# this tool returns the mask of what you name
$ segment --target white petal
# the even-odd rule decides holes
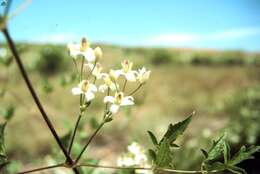
[[[95,67],[94,66],[92,63],[88,63],[84,65],[87,67],[91,70]]]
[[[98,90],[101,92],[105,92],[106,89],[107,91],[108,86],[104,84],[105,85],[100,85]]]
[[[82,55],[80,51],[76,50],[70,50],[70,56],[71,56],[76,59],[77,58],[81,55]]]
[[[107,102],[114,103],[115,102],[115,98],[112,96],[107,96],[105,97],[104,98],[104,103],[109,103]]]
[[[136,81],[136,77],[134,71],[131,71],[127,73],[126,72],[125,76],[128,81],[132,81],[132,82]]]
[[[89,84],[89,91],[92,91],[96,92],[97,91],[97,87],[95,85],[91,84]]]
[[[114,114],[118,112],[120,106],[115,104],[112,104],[110,108],[110,111]]]
[[[124,75],[125,74],[123,70],[116,70],[114,71],[118,78],[120,75]]]
[[[95,96],[94,93],[90,92],[89,92],[85,93],[85,95],[86,101],[90,101],[90,100],[94,99]]]
[[[134,105],[134,104],[133,100],[134,101],[133,97],[129,96],[125,97],[122,99],[121,105],[124,106],[130,105]]]
[[[93,49],[91,48],[89,48],[83,53],[86,60],[90,62],[96,61],[95,60],[95,54]]]
[[[80,88],[79,87],[75,87],[73,88],[72,89],[72,94],[74,95],[78,95],[82,94],[82,92]]]

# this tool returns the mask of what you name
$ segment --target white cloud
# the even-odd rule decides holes
[[[260,28],[239,28],[237,29],[232,29],[223,31],[219,31],[215,32],[202,34],[194,33],[171,33],[159,34],[159,35],[148,38],[142,43],[145,45],[166,46],[185,46],[198,43],[201,43],[215,41],[213,42],[222,41],[232,41],[244,38],[251,36],[260,35]]]
[[[38,37],[37,36],[35,40],[32,41],[39,43],[50,43],[61,44],[75,41],[78,37],[77,35],[70,33],[57,33],[55,34],[48,34],[42,35]]]

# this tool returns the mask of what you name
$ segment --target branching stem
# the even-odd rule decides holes
[[[53,125],[50,120],[41,103],[33,87],[25,69],[18,53],[14,43],[6,27],[2,31],[7,41],[7,43],[15,59],[19,69],[31,94],[43,118],[52,134],[59,147],[62,151],[66,159],[69,164],[74,164],[73,160],[72,159],[67,152],[60,139]],[[73,169],[75,174],[79,174],[79,171],[75,168]]]
[[[77,164],[83,154],[89,145],[92,141],[95,136],[96,136],[99,131],[103,126],[105,123],[104,119],[101,124],[99,126],[91,136],[88,140],[87,142],[79,154],[75,161],[75,164]]]

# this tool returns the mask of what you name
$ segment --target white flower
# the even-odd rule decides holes
[[[142,67],[142,68],[137,71],[139,72],[136,72],[137,77],[135,78],[142,84],[144,83],[149,79],[151,71],[149,70],[148,72],[145,67]]]
[[[108,88],[113,91],[117,89],[118,87],[119,89],[119,85],[112,81],[110,76],[107,74],[103,73],[102,76],[103,79],[105,84],[99,86],[99,91],[104,92],[106,92],[104,91],[108,89]]]
[[[126,156],[122,156],[118,158],[117,163],[118,166],[127,166],[125,167],[130,166],[134,166],[135,164],[135,162],[133,158],[131,157]]]
[[[132,81],[132,82],[136,81],[135,73],[136,72],[132,70],[133,63],[127,60],[125,60],[120,64],[122,65],[122,69],[121,70],[117,70],[117,74],[122,75],[126,76],[125,77],[128,81]]]
[[[95,65],[91,63],[88,63],[84,65],[88,67],[89,67],[90,71],[92,71],[92,75],[96,77],[97,79],[101,79],[102,78],[102,74],[104,73],[101,73],[103,68],[100,63],[96,63],[96,65]]]
[[[84,38],[83,37],[80,44],[77,44],[69,43],[67,47],[68,47],[70,55],[74,58],[76,59],[77,58],[81,56],[83,56],[87,61],[91,62],[95,61],[96,58],[95,53],[93,49],[89,47],[87,40]]]
[[[100,47],[96,47],[94,50],[95,56],[97,61],[101,59],[103,57],[103,53]]]
[[[89,81],[85,80],[84,80],[80,82],[76,88],[75,86],[72,90],[73,95],[78,95],[82,94],[86,96],[85,97],[86,101],[90,101],[90,100],[94,99],[95,95],[94,94],[95,91],[96,93],[97,89],[95,85],[90,83]]]
[[[145,153],[145,152],[144,148],[137,143],[135,142],[132,143],[132,144],[128,146],[128,152],[120,156],[117,161],[117,165],[120,166],[130,167],[133,166],[146,167],[148,168],[152,166],[148,163],[148,159]],[[135,173],[142,174],[152,174],[153,172],[145,170],[141,170],[139,169],[140,170],[135,170]]]
[[[119,75],[119,70],[116,70],[110,69],[109,74],[109,76],[112,81],[116,81],[118,78],[120,74]]]
[[[117,113],[121,105],[122,106],[133,105],[134,103],[134,98],[131,96],[126,96],[125,98],[123,92],[119,92],[119,93],[116,92],[114,97],[112,96],[107,96],[104,98],[104,102],[107,103],[112,103],[111,108],[110,106],[110,111],[113,113]]]
[[[138,143],[134,142],[132,142],[132,144],[128,146],[128,151],[133,154],[135,155],[139,155],[141,153],[142,149],[142,148]]]

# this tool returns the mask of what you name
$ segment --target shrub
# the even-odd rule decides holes
[[[49,75],[54,74],[62,70],[66,66],[64,58],[62,53],[57,47],[53,46],[44,46],[40,51],[40,57],[38,61],[36,63],[36,69],[42,73],[46,75]]]
[[[260,116],[260,86],[256,86],[256,87],[249,88],[244,90],[238,91],[231,100],[228,100],[225,109],[228,115],[229,114],[232,121],[229,122],[228,131],[231,137],[230,141],[237,144],[246,143],[253,144],[259,141],[260,135],[260,126],[259,128],[260,119],[259,114]]]
[[[159,49],[155,51],[153,55],[152,53],[151,59],[151,63],[155,65],[159,65],[171,63],[172,59],[172,56],[169,51],[163,49]]]

